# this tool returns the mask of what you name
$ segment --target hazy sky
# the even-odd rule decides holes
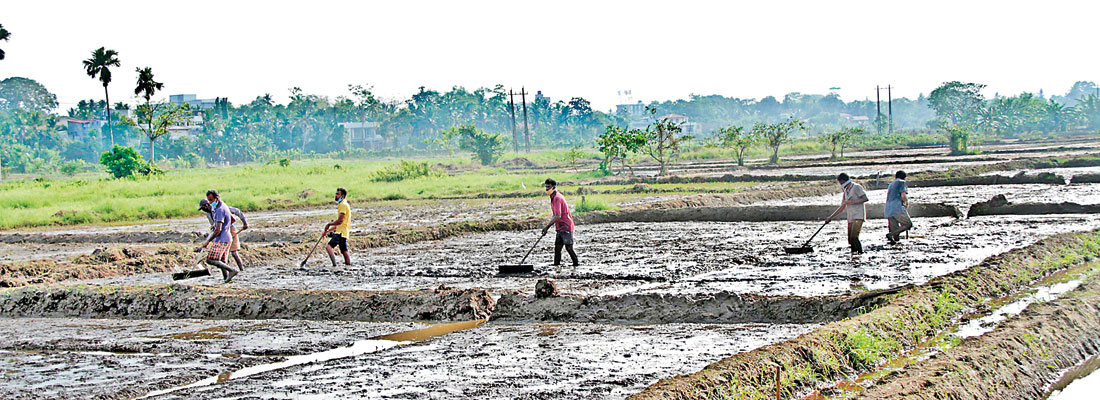
[[[1095,48],[1100,1],[780,1],[480,1],[180,1],[88,1],[4,0],[0,10],[0,24],[13,33],[9,42],[0,42],[8,57],[0,63],[0,78],[23,76],[37,80],[59,96],[63,111],[82,98],[103,98],[102,86],[85,75],[80,62],[101,45],[119,51],[122,63],[111,86],[112,101],[132,101],[136,67],[150,66],[168,94],[195,93],[201,98],[228,97],[235,103],[247,102],[266,92],[285,102],[290,86],[333,97],[346,93],[348,83],[370,83],[384,97],[405,99],[420,86],[443,90],[459,84],[470,89],[496,84],[542,91],[555,100],[582,95],[603,111],[620,101],[617,91],[631,89],[635,102],[681,98],[693,93],[755,98],[792,92],[823,93],[836,86],[845,100],[874,98],[874,85],[895,85],[895,96],[915,97],[950,79],[988,83],[989,95],[1044,90],[1046,94],[1062,94],[1077,80],[1100,80],[1100,55]]]

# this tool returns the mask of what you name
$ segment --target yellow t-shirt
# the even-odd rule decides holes
[[[350,208],[347,201],[343,199],[338,205],[338,214],[337,218],[339,218],[339,214],[344,214],[344,218],[341,224],[336,227],[335,233],[339,234],[345,239],[349,238],[350,228],[350,221],[351,217]]]

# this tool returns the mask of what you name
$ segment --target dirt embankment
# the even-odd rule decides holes
[[[775,394],[777,365],[784,371],[779,385],[787,399],[844,378],[866,372],[875,367],[882,359],[911,349],[926,338],[936,335],[953,324],[965,309],[975,306],[988,298],[1001,297],[1017,291],[1041,277],[1100,256],[1100,230],[1086,233],[1057,235],[1030,246],[988,258],[978,266],[935,279],[925,285],[904,290],[887,298],[886,304],[859,316],[832,323],[796,339],[733,356],[710,365],[699,372],[662,380],[630,398],[643,399],[766,398]]]
[[[988,184],[1065,183],[1064,179],[1043,174],[994,178],[979,176],[989,172],[1023,169],[1073,168],[1100,166],[1100,153],[1091,153],[1074,156],[1031,158],[960,167],[939,171],[920,171],[909,173],[909,186],[951,186]],[[673,183],[742,182],[792,182],[825,181],[831,183],[832,178],[828,176],[805,174],[763,175],[750,173],[744,174],[704,175],[685,176],[673,175],[658,177],[609,177],[577,182],[587,184],[619,184],[623,185]],[[885,184],[889,184],[891,175],[876,176],[869,175],[853,177],[860,181],[872,182],[877,179]],[[840,171],[846,166],[868,165],[863,163],[842,162],[829,165],[834,166]],[[807,168],[803,165],[784,165],[780,167],[757,168],[763,170],[780,168],[787,169]],[[885,165],[904,165],[903,162],[878,162]],[[955,162],[955,160],[945,159],[943,163]],[[969,159],[965,161],[980,161],[980,159]],[[926,165],[929,160],[919,162]]]
[[[1100,213],[1100,205],[1083,205],[1071,202],[1053,203],[1020,203],[1016,204],[1009,202],[1002,193],[989,200],[972,205],[967,214],[968,217],[992,215],[1034,215],[1057,214],[1087,214]]]
[[[706,207],[667,209],[640,209],[593,212],[578,218],[584,224],[619,222],[672,222],[697,221],[742,222],[824,220],[837,209],[833,206],[754,206],[732,207]],[[957,207],[943,203],[921,204],[910,204],[909,212],[912,217],[962,217],[962,213]],[[867,217],[874,219],[882,219],[884,204],[868,204],[867,209]]]
[[[1073,176],[1070,183],[1074,184],[1091,183],[1100,183],[1100,174],[1079,174]]]
[[[37,286],[0,290],[0,317],[78,317],[156,319],[167,318],[216,319],[290,319],[368,321],[463,321],[489,318],[496,305],[487,291],[478,289],[456,290],[369,292],[365,291],[303,291],[268,289],[242,289],[171,285],[137,287],[64,285],[45,287]]]
[[[960,186],[987,185],[1030,184],[1051,184],[1062,185],[1066,183],[1065,178],[1050,172],[1045,172],[1031,175],[1021,172],[1011,177],[996,175],[979,175],[943,178],[915,179],[906,179],[909,187],[937,187]],[[886,189],[892,181],[892,177],[884,177],[884,179],[875,180],[865,179],[864,185],[867,190]],[[920,176],[918,172],[913,175]]]
[[[504,321],[615,322],[650,323],[817,323],[833,321],[854,315],[854,310],[875,305],[881,296],[896,292],[895,289],[861,294],[812,297],[784,296],[767,296],[724,292],[702,295],[648,294],[632,294],[617,296],[549,296],[541,298],[516,292],[505,293],[498,302],[493,320]]]
[[[193,261],[195,256],[184,247],[179,245],[167,245],[154,252],[148,252],[129,248],[115,247],[96,249],[90,254],[75,257],[66,263],[48,259],[7,263],[0,263],[0,287],[16,287],[31,284],[49,283],[73,279],[95,279],[113,276],[146,273],[167,272],[186,262],[187,258]]]
[[[205,237],[205,232],[192,232],[170,231],[150,232],[139,232],[93,233],[82,234],[76,233],[51,234],[37,233],[12,233],[0,234],[0,243],[9,243],[13,244],[26,243],[54,244],[59,243],[189,243],[202,241]],[[241,234],[242,241],[251,242],[302,242],[304,235],[297,233],[258,231],[250,231]]]
[[[1061,372],[1100,352],[1100,279],[1095,279],[1055,301],[1032,305],[1018,316],[1004,323],[985,335],[966,339],[958,345],[925,361],[885,376],[875,385],[857,397],[863,399],[910,399],[1009,400],[1040,399],[1046,396],[1048,386],[1059,378]]]

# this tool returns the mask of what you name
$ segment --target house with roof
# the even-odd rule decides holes
[[[106,120],[91,119],[79,119],[66,116],[58,118],[56,126],[59,128],[64,128],[61,133],[63,138],[74,141],[83,141],[92,139],[91,131],[95,131],[99,132],[103,130],[103,126],[106,124]]]
[[[352,147],[373,150],[381,149],[384,144],[384,140],[379,131],[379,123],[375,122],[344,122],[337,124],[344,128],[345,136]]]

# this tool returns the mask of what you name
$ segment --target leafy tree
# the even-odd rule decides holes
[[[931,92],[928,99],[930,107],[935,110],[939,118],[955,126],[973,123],[976,115],[983,104],[984,98],[980,92],[985,86],[984,84],[968,83],[957,81],[951,81],[943,84]]]
[[[138,76],[134,94],[145,99],[145,103],[138,106],[136,111],[137,121],[133,120],[128,117],[123,117],[123,121],[141,131],[150,141],[150,161],[155,163],[155,140],[169,133],[169,128],[185,121],[189,113],[189,105],[185,104],[181,105],[159,102],[155,104],[151,101],[156,92],[163,89],[163,83],[155,81],[151,68],[137,68]]]
[[[655,121],[648,125],[643,132],[646,139],[644,144],[641,147],[641,151],[660,164],[660,175],[664,175],[668,172],[667,165],[679,156],[679,147],[682,142],[693,139],[689,136],[678,136],[682,131],[681,124],[673,122],[666,118]],[[647,108],[651,116],[656,114],[656,108]]]
[[[1075,108],[1079,114],[1087,121],[1088,128],[1093,129],[1100,129],[1100,96],[1093,94],[1087,96],[1080,101]]]
[[[772,151],[772,155],[769,159],[769,163],[773,164],[777,164],[779,160],[778,152],[781,145],[791,141],[790,137],[794,131],[801,131],[807,129],[803,121],[795,119],[791,119],[785,122],[769,124],[757,123],[753,128],[753,134],[759,135],[766,144]]]
[[[566,153],[564,157],[564,161],[569,164],[571,168],[575,171],[577,170],[576,166],[577,160],[583,157],[582,145],[575,145]]]
[[[717,145],[724,147],[733,149],[737,157],[737,162],[738,166],[744,166],[744,155],[746,151],[754,145],[760,142],[760,137],[757,131],[753,130],[746,131],[743,126],[730,126],[728,127],[720,128],[716,137]]]
[[[625,168],[630,169],[627,160],[629,156],[638,152],[646,143],[647,137],[641,130],[634,129],[630,130],[612,125],[608,125],[603,134],[596,138],[596,143],[600,152],[604,154],[604,159],[599,166],[600,170],[606,173],[614,173],[613,168],[615,161],[619,161],[621,168]]]
[[[4,28],[2,24],[0,24],[0,41],[9,41],[11,35],[9,31]],[[0,60],[5,59],[6,54],[3,49],[0,49]]]
[[[843,151],[844,147],[852,143],[856,137],[867,132],[861,128],[851,128],[845,128],[822,136],[822,140],[830,146],[831,150],[831,154],[830,159],[833,160],[837,159],[837,151],[839,147],[841,157],[843,157]]]
[[[478,161],[483,165],[489,165],[493,164],[503,155],[504,149],[504,141],[500,134],[490,134],[483,131],[471,124],[468,124],[450,128],[444,135],[449,139],[457,137],[460,143],[459,148],[465,150],[473,152],[473,159]]]
[[[112,79],[110,67],[117,67],[121,66],[117,51],[107,49],[100,47],[92,52],[92,56],[82,62],[88,76],[99,80],[104,88],[105,96],[105,105],[110,105],[109,98],[108,86]],[[111,127],[111,118],[110,107],[107,106],[107,128],[111,145],[114,145],[113,131]]]
[[[112,175],[116,178],[121,178],[143,173],[147,174],[152,170],[148,164],[144,161],[143,157],[132,148],[122,146],[114,145],[111,150],[103,153],[100,158],[100,163],[105,166]]]
[[[41,84],[31,79],[19,77],[11,77],[0,81],[0,112],[8,112],[20,110],[34,111],[48,113],[58,106],[57,96],[50,92]]]
[[[69,108],[67,112],[68,116],[73,118],[86,120],[95,118],[96,113],[105,107],[105,101],[91,99],[89,100],[80,100],[77,104],[75,108]]]

